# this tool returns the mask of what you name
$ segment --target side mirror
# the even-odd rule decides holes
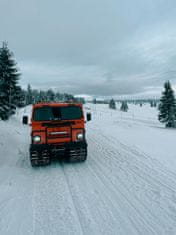
[[[91,121],[91,113],[87,113],[87,121]]]
[[[23,124],[26,125],[28,124],[28,116],[23,116],[22,121]]]

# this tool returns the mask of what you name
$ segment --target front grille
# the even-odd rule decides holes
[[[48,138],[50,139],[65,138],[70,138],[70,133],[69,133],[65,131],[60,131],[62,132],[52,132],[48,133]]]

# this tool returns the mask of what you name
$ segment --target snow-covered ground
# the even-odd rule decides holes
[[[128,113],[120,111],[120,105],[121,104],[117,105],[117,110],[111,110],[107,109],[107,105],[89,105],[93,112],[93,117],[94,123],[91,123],[91,127],[98,129],[105,135],[109,138],[118,140],[127,145],[135,149],[138,149],[143,152],[149,154],[151,158],[155,158],[156,159],[176,172],[176,129],[166,129],[163,124],[158,121],[158,112],[157,108],[151,108],[149,104],[145,104],[141,107],[137,105],[130,104]]]
[[[88,162],[76,164],[68,164],[56,162],[47,167],[31,168],[29,160],[28,151],[30,140],[30,127],[21,125],[21,116],[25,110],[19,110],[18,114],[7,122],[0,122],[0,234],[72,234],[150,234],[176,234],[176,159],[175,148],[176,130],[166,129],[157,121],[157,110],[146,105],[142,106],[130,105],[128,113],[123,113],[118,110],[111,110],[105,105],[86,104],[86,108],[92,109],[92,121],[87,124],[87,138],[89,146]]]

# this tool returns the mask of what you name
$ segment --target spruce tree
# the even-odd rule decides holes
[[[10,115],[14,114],[15,110],[18,105],[19,101],[19,88],[18,83],[20,76],[20,75],[17,69],[15,60],[14,59],[13,53],[10,51],[6,42],[3,42],[3,45],[1,49],[0,47],[0,117],[3,121],[8,119]]]
[[[176,117],[176,103],[175,99],[174,92],[169,81],[167,82],[165,82],[164,87],[165,90],[163,91],[162,96],[160,100],[159,109],[159,113],[158,118],[160,122],[165,123],[166,127],[175,127]]]
[[[126,101],[122,101],[121,105],[120,110],[126,112],[128,111],[128,106]]]
[[[112,109],[116,109],[116,105],[114,99],[111,99],[109,103],[109,108]]]
[[[154,107],[154,101],[150,101],[150,106],[153,107]]]
[[[33,97],[32,90],[30,85],[29,83],[27,87],[26,100],[26,105],[34,104],[33,103]]]
[[[47,93],[46,96],[47,96],[47,100],[48,102],[52,102],[55,101],[55,94],[53,90],[51,89],[50,89],[45,93]]]
[[[26,105],[25,100],[25,91],[23,90],[22,89],[20,86],[17,86],[16,91],[16,100],[18,100],[17,105],[15,106],[20,107],[24,107]]]
[[[154,100],[153,107],[157,107],[157,102],[155,101]]]

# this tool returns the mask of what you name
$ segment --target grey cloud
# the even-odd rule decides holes
[[[23,76],[21,82],[23,86],[30,82],[32,86],[42,88],[54,87],[56,89],[77,94],[81,93],[105,95],[120,94],[132,94],[145,91],[148,87],[152,86],[157,87],[162,85],[164,81],[170,79],[176,85],[175,69],[176,47],[176,31],[175,27],[176,15],[176,2],[173,0],[150,0],[146,1],[136,0],[133,1],[129,0],[124,1],[120,0],[78,0],[74,1],[70,0],[61,1],[61,0],[46,1],[40,0],[16,0],[12,1],[8,0],[0,0],[0,41],[6,40],[9,42],[9,46],[14,52],[22,72]]]

